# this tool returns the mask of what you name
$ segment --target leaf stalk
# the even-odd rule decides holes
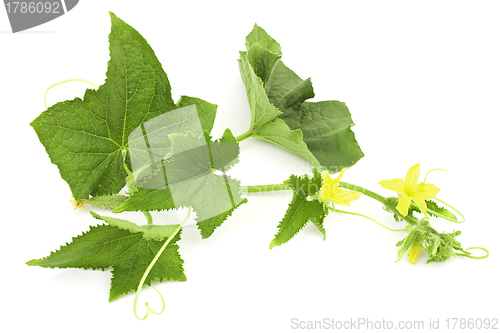
[[[236,137],[236,141],[240,142],[252,136],[253,134],[253,129],[250,129],[250,130],[246,132],[241,135]]]

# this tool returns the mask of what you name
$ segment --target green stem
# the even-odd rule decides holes
[[[98,86],[91,82],[83,79],[67,79],[69,80],[65,80],[52,85],[46,90],[44,97],[45,108],[47,109],[46,97],[48,92],[50,89],[59,85],[62,84],[69,82],[76,82],[74,81],[80,82],[84,82],[89,84],[95,87],[95,88],[99,88]]]
[[[384,197],[376,193],[366,189],[360,186],[355,185],[344,182],[339,182],[339,187],[359,192],[371,198],[380,202],[389,209],[400,218],[413,225],[418,225],[418,220],[408,215],[404,216],[397,211],[397,209]]]
[[[127,176],[131,176],[133,175],[132,173],[126,164],[124,160],[123,165],[123,166],[127,174]]]
[[[147,220],[147,225],[151,225],[153,224],[153,220],[151,214],[147,211],[142,211],[142,213],[146,216]]]
[[[158,315],[162,313],[165,308],[165,304],[164,300],[162,296],[157,289],[153,285],[153,288],[157,291],[161,298],[163,304],[163,308],[160,312],[156,312],[152,310],[147,302],[145,303],[146,309],[146,313],[144,317],[140,318],[137,313],[137,304],[140,293],[147,277],[153,267],[161,255],[168,245],[172,240],[179,232],[184,224],[190,217],[191,209],[189,208],[187,217],[180,223],[171,235],[170,235],[151,262],[144,273],[140,282],[137,289],[134,301],[133,308],[135,317],[140,320],[145,320],[149,315],[151,313]]]
[[[406,229],[395,229],[388,227],[372,218],[368,216],[358,213],[345,211],[337,209],[333,207],[327,206],[330,210],[341,213],[346,214],[358,216],[366,218],[388,230],[393,231],[406,231]]]
[[[276,191],[291,190],[284,184],[270,184],[268,185],[259,185],[245,186],[241,186],[241,191],[244,193],[254,193],[267,192]]]
[[[239,143],[240,142],[252,136],[253,133],[253,129],[250,129],[250,130],[246,132],[241,135],[236,137],[236,139]]]
[[[406,216],[401,215],[391,203],[384,197],[376,193],[366,189],[360,186],[355,185],[344,182],[339,182],[339,187],[359,192],[371,198],[380,202],[389,209],[396,215],[401,219],[405,220],[408,224],[417,225],[419,220],[408,215]],[[272,184],[268,185],[242,186],[241,188],[243,193],[256,193],[273,191],[277,191],[290,190],[285,184]]]

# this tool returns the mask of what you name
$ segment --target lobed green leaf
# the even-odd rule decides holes
[[[252,120],[250,131],[254,137],[272,142],[303,158],[314,165],[321,166],[333,171],[355,164],[363,155],[351,129],[354,124],[349,111],[343,102],[335,101],[325,101],[317,103],[306,102],[315,95],[310,79],[303,80],[281,61],[281,50],[279,44],[273,39],[261,28],[256,25],[252,31],[247,37],[247,52],[241,52],[239,61],[242,78],[245,85],[252,115]],[[272,109],[269,104],[279,110],[280,114],[267,111]],[[273,117],[279,117],[285,123],[278,123]],[[294,145],[289,143],[292,132]]]
[[[293,190],[293,198],[289,205],[284,217],[280,222],[278,226],[278,231],[270,244],[270,249],[283,244],[287,242],[292,238],[310,221],[315,225],[325,238],[326,234],[323,224],[324,219],[328,212],[319,201],[309,198],[313,195],[321,188],[321,176],[317,169],[313,169],[313,177],[311,178],[307,175],[300,177],[293,175],[284,183]]]
[[[109,40],[110,59],[108,65],[105,83],[96,90],[88,89],[85,94],[83,100],[79,98],[58,103],[47,109],[30,124],[34,129],[53,163],[57,166],[63,179],[68,183],[76,200],[117,193],[125,186],[127,174],[124,167],[124,163],[130,164],[129,157],[123,158],[122,152],[128,150],[128,139],[131,132],[149,120],[170,111],[188,105],[196,105],[199,118],[204,130],[211,131],[217,106],[195,98],[183,96],[177,105],[172,100],[170,83],[152,49],[143,37],[133,28],[110,12],[112,24]]]
[[[148,237],[141,231],[133,232],[125,228],[109,225],[98,225],[79,236],[73,238],[72,242],[61,247],[45,258],[32,260],[26,263],[30,266],[36,266],[52,268],[71,268],[96,269],[104,270],[112,267],[112,278],[109,298],[110,302],[136,289],[146,269],[173,230],[170,226],[164,226],[163,238]],[[182,265],[183,261],[178,252],[179,247],[176,243],[180,240],[180,233],[174,237],[151,270],[145,282],[146,285],[151,285],[151,283],[157,281],[161,282],[165,280],[186,281]],[[102,218],[95,213],[93,217]]]
[[[172,142],[172,155],[161,163],[164,172],[157,172],[140,185],[137,190],[131,193],[129,199],[113,211],[115,212],[153,210],[167,210],[175,208],[191,206],[197,215],[196,220],[203,238],[209,237],[236,208],[248,200],[241,198],[240,191],[240,182],[226,175],[225,171],[231,168],[238,159],[239,147],[236,140],[230,130],[226,130],[220,140],[212,141],[206,131],[204,137],[191,134],[181,135],[177,134],[169,135]],[[214,172],[221,171],[222,175]]]

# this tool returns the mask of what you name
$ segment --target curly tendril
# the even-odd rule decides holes
[[[434,168],[432,169],[427,172],[423,182],[425,183],[426,181],[427,176],[432,172],[435,171],[445,171],[447,173],[449,172],[445,169],[441,168]]]
[[[467,252],[469,252],[470,249],[477,249],[482,250],[486,252],[486,255],[477,257],[469,254],[456,253],[456,255],[463,256],[473,259],[484,259],[488,257],[489,256],[489,252],[486,248],[480,247],[470,247],[465,250]]]
[[[165,309],[165,303],[163,298],[160,292],[152,285],[151,285],[156,291],[159,294],[162,301],[162,310],[159,312],[153,311],[150,307],[148,302],[145,303],[146,309],[146,314],[142,318],[138,316],[137,311],[137,305],[139,296],[146,279],[150,272],[153,267],[163,252],[174,237],[178,234],[182,227],[185,222],[189,219],[191,212],[191,208],[189,208],[188,213],[186,217],[177,227],[172,234],[168,238],[160,249],[147,268],[143,275],[136,291],[133,307],[134,314],[137,319],[141,320],[145,320],[151,313],[157,315],[161,314]]]
[[[87,80],[83,79],[67,79],[69,80],[65,80],[52,85],[49,87],[47,89],[44,95],[44,99],[45,109],[47,109],[46,97],[49,90],[52,88],[65,83],[72,82],[84,82],[89,84],[95,87],[95,88],[99,88],[97,85]]]

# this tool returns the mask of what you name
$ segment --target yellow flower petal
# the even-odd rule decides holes
[[[321,202],[328,201],[332,201],[335,195],[334,193],[337,187],[338,187],[338,183],[345,170],[342,170],[341,174],[335,179],[333,179],[330,175],[328,171],[323,171],[322,174],[322,185],[320,191],[319,201]]]
[[[433,184],[419,183],[418,185],[411,189],[411,193],[408,194],[412,197],[418,197],[422,198],[426,200],[434,198],[440,191],[438,187]]]
[[[407,171],[406,177],[404,183],[404,187],[405,191],[408,191],[417,185],[420,174],[420,163],[419,163],[409,168],[411,169]]]
[[[388,189],[394,191],[398,193],[403,193],[404,191],[404,183],[403,179],[399,178],[395,178],[391,180],[383,180],[379,182],[382,188]]]
[[[433,184],[417,183],[420,175],[420,162],[410,168],[407,172],[405,180],[399,178],[395,178],[391,180],[384,180],[378,183],[383,187],[401,194],[397,207],[397,210],[404,216],[408,215],[408,210],[412,200],[416,203],[424,207],[427,207],[425,201],[433,198],[439,193],[440,189]],[[428,214],[423,210],[422,210],[426,216]]]
[[[333,180],[333,184],[336,186],[338,186],[339,183],[341,178],[344,174],[346,170],[346,168],[343,168],[338,176]]]
[[[411,198],[404,193],[401,196],[397,206],[396,207],[397,210],[404,216],[405,216],[408,214],[408,210],[411,203]]]
[[[333,196],[330,201],[340,205],[349,206],[350,208],[350,201],[354,201],[358,199],[361,195],[361,193],[360,192],[352,191],[348,191],[340,189],[337,189],[334,194],[334,198]]]
[[[338,176],[334,180],[330,175],[327,170],[322,172],[322,185],[318,197],[318,201],[323,202],[327,201],[341,205],[350,206],[350,201],[356,200],[360,197],[361,193],[353,191],[348,191],[338,188],[339,183],[341,178],[346,171],[345,167]]]
[[[332,179],[328,171],[323,171],[321,174],[323,181],[328,178],[328,179],[332,180]]]
[[[333,186],[332,187],[333,180],[329,174],[328,171],[323,171],[322,174],[322,185],[320,189],[318,200],[321,202],[329,201],[331,196],[330,194]]]
[[[420,197],[411,197],[412,200],[417,204],[424,207],[425,208],[427,208],[427,206],[424,198]],[[426,215],[424,216],[428,216],[426,211],[422,209],[419,209]]]
[[[415,265],[418,258],[421,251],[421,245],[418,243],[413,243],[410,248],[408,254],[409,261],[413,263]]]

